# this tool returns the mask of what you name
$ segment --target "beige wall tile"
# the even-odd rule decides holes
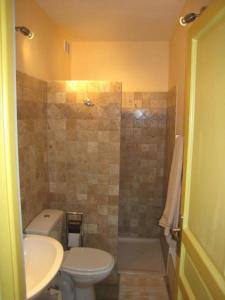
[[[49,182],[50,190],[49,199],[51,207],[67,210],[81,211],[85,213],[85,246],[100,248],[110,252],[116,256],[117,250],[118,218],[119,192],[120,135],[121,103],[122,98],[121,89],[121,84],[106,82],[76,81],[78,82],[67,82],[63,85],[60,83],[49,83],[48,120],[48,146]],[[84,106],[83,101],[88,96],[94,103],[94,107],[88,107]],[[115,270],[109,279],[117,282]],[[61,184],[61,189],[56,186]]]
[[[148,237],[158,237],[160,234],[158,223],[158,219],[162,211],[165,194],[163,192],[165,183],[164,178],[165,150],[167,107],[167,93],[154,93],[130,92],[128,93],[123,93],[123,99],[122,113],[120,155],[121,153],[120,166],[120,193],[119,210],[120,214],[119,221],[119,234],[125,236]]]
[[[48,206],[48,202],[47,197],[48,193],[47,150],[47,129],[46,110],[47,88],[47,83],[31,77],[27,75],[17,72],[17,96],[18,118],[18,133],[19,155],[19,166],[21,190],[23,227],[24,227],[42,210]]]

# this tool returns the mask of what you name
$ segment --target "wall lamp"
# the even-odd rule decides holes
[[[33,39],[34,37],[34,33],[28,28],[24,26],[18,26],[14,28],[17,29],[15,30],[21,33],[29,39]]]
[[[181,17],[180,16],[179,22],[181,26],[185,26],[194,21],[195,21],[196,18],[200,16],[207,7],[208,6],[203,6],[205,7],[202,7],[199,13],[193,13],[193,12]]]

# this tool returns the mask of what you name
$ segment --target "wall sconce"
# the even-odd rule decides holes
[[[203,6],[205,7],[202,7],[199,13],[195,13],[193,12],[181,17],[180,16],[179,22],[181,26],[186,26],[190,23],[194,21],[195,21],[195,19],[201,15],[207,7],[208,6]]]
[[[34,34],[30,29],[24,26],[18,26],[14,28],[17,29],[15,30],[21,33],[29,39],[33,39],[35,35]]]

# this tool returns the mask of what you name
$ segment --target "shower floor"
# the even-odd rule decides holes
[[[131,238],[119,238],[118,247],[118,262],[119,272],[155,272],[162,275],[165,275],[165,269],[161,247],[159,239],[153,239]]]
[[[143,239],[123,238],[119,238],[118,259],[118,264],[120,276],[119,293],[119,300],[147,300],[151,299],[158,300],[169,300],[166,282],[165,281],[165,269],[161,247],[159,239]]]

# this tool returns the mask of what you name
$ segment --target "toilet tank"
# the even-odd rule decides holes
[[[25,233],[29,234],[33,234],[49,236],[56,239],[61,242],[62,236],[63,221],[64,217],[64,212],[60,210],[50,209],[44,209],[40,214],[36,216],[33,220],[25,229]]]

